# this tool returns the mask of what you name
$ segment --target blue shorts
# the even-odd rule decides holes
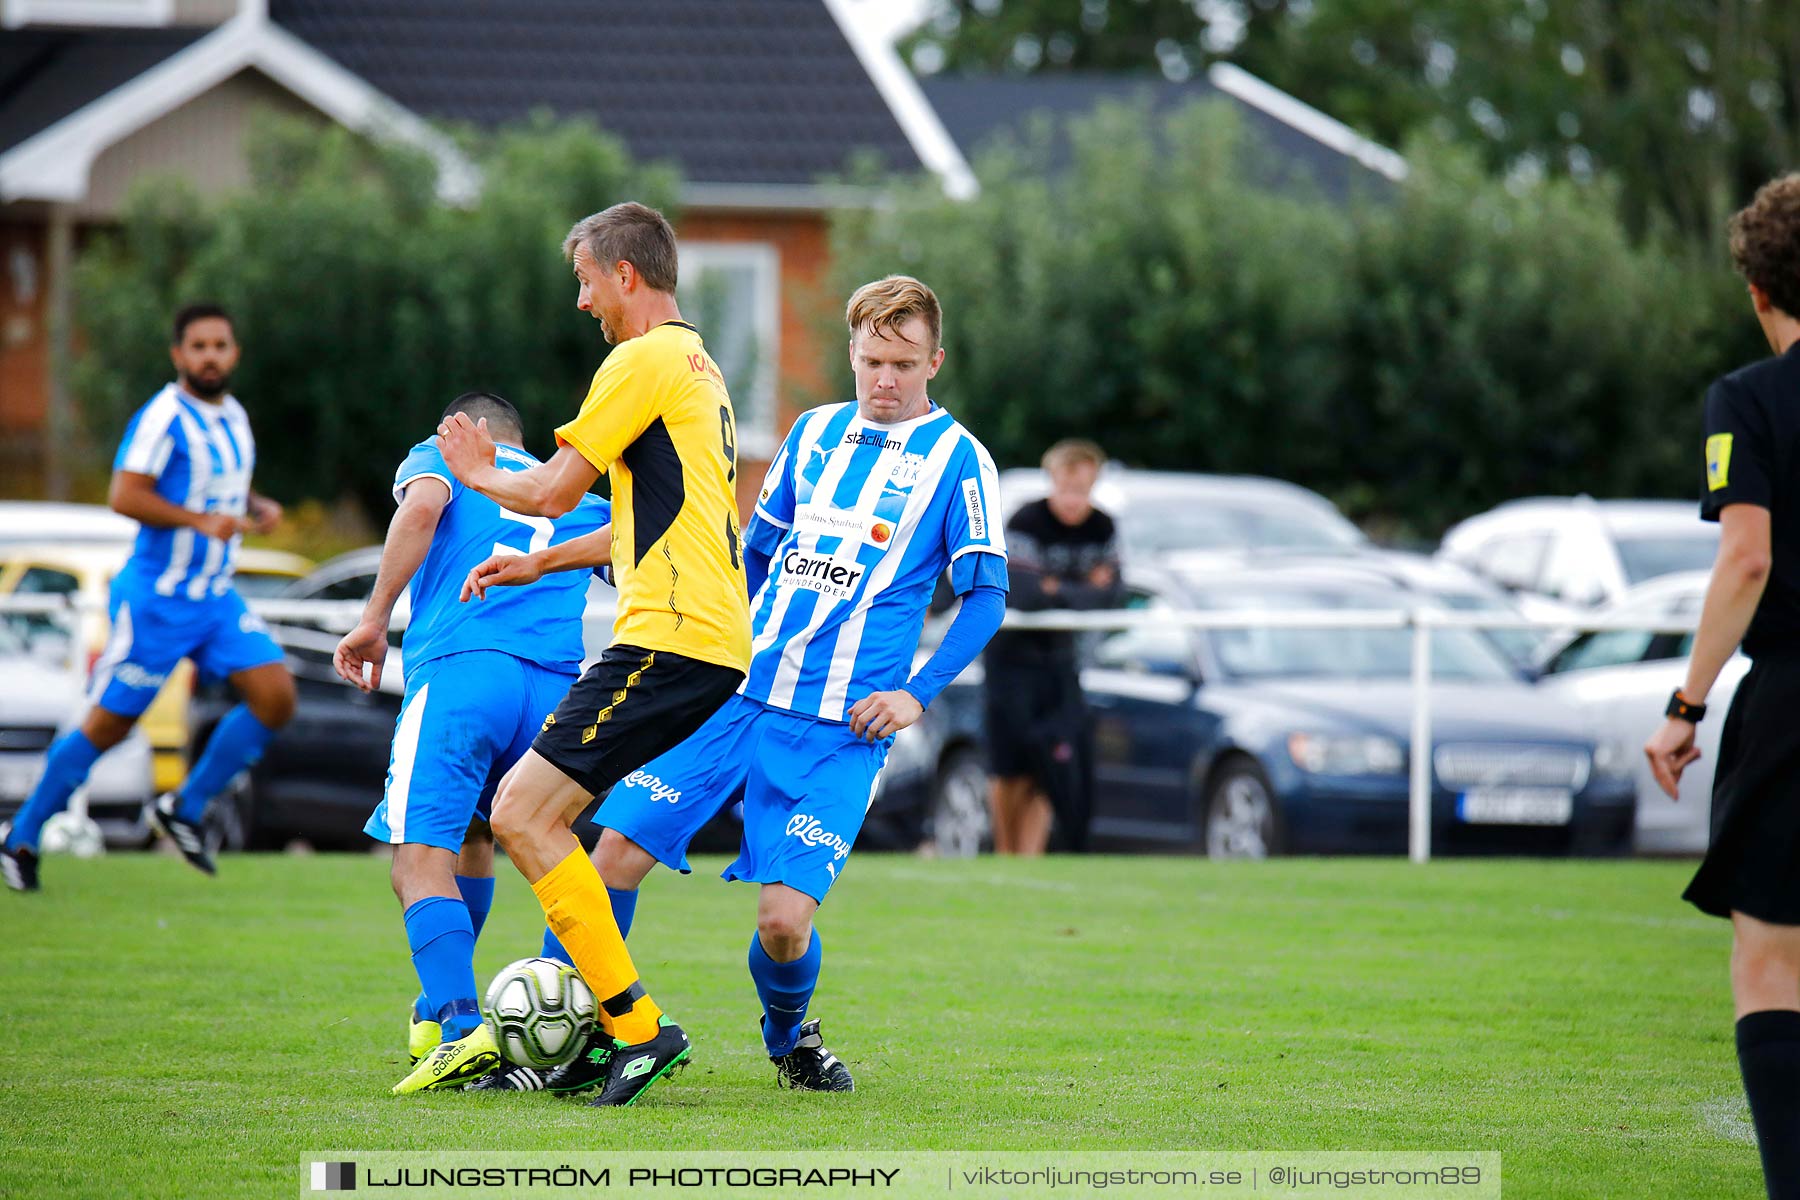
[[[546,715],[553,711],[575,680],[575,674],[553,670],[497,650],[475,650],[437,657],[406,671],[406,691],[396,726],[384,797],[364,827],[367,834],[380,842],[425,844],[458,853],[474,815],[487,819],[498,781],[528,750]]]
[[[870,743],[854,735],[848,726],[774,708],[735,694],[688,740],[626,777],[609,795],[594,820],[617,831],[672,869],[689,873],[686,850],[693,837],[725,806],[743,800],[743,838],[739,856],[723,873],[723,879],[784,884],[821,901],[840,875],[872,799],[891,739]]]
[[[109,594],[110,636],[101,656],[95,661],[89,689],[89,702],[118,715],[137,718],[148,708],[181,658],[192,658],[202,681],[220,680],[239,671],[283,661],[283,653],[260,618],[251,613],[235,589],[199,600],[158,595],[148,588],[135,585],[123,574],[115,578]]]

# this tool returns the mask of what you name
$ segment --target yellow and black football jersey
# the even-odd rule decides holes
[[[683,322],[667,322],[617,346],[599,368],[577,417],[555,431],[559,443],[571,445],[596,467],[609,473],[613,508],[613,571],[620,599],[613,637],[617,643],[663,650],[742,671],[748,669],[750,630],[735,497],[736,442],[734,413],[722,375],[695,328]]]

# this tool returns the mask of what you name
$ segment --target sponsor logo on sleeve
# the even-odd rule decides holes
[[[987,538],[985,512],[982,503],[979,481],[972,479],[965,479],[962,483],[963,496],[968,518],[971,539],[984,542]]]
[[[1733,435],[1728,432],[1709,436],[1705,444],[1706,474],[1708,491],[1716,491],[1726,488],[1729,483],[1729,470],[1733,440]]]

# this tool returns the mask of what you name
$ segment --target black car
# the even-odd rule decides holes
[[[1153,624],[1110,633],[1099,640],[1081,680],[1095,714],[1097,779],[1092,836],[1100,845],[1182,847],[1220,857],[1254,857],[1282,853],[1405,853],[1408,834],[1411,630],[1256,627],[1204,630]],[[1588,734],[1577,712],[1545,703],[1490,641],[1469,630],[1440,630],[1433,634],[1432,852],[1436,853],[1620,853],[1630,850],[1635,803],[1630,758],[1621,747]],[[1238,612],[1391,611],[1429,600],[1396,584],[1380,567],[1351,561],[1277,565],[1207,558],[1128,576],[1132,606],[1146,610]]]

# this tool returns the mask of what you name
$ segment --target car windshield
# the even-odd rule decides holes
[[[1618,536],[1615,542],[1627,579],[1634,584],[1677,572],[1710,570],[1717,554],[1719,535],[1717,526],[1703,526],[1690,532]]]
[[[1206,631],[1205,636],[1223,672],[1236,679],[1324,678],[1333,679],[1406,678],[1412,670],[1412,632],[1407,629],[1322,629],[1255,627]],[[1346,611],[1390,612],[1406,604],[1405,597],[1319,586],[1228,588],[1216,584],[1195,591],[1194,607],[1207,611],[1266,612]],[[1516,681],[1516,675],[1491,642],[1466,629],[1439,630],[1431,636],[1434,679],[1487,682]]]
[[[1170,495],[1137,499],[1120,520],[1120,533],[1128,554],[1149,558],[1177,551],[1235,549],[1333,550],[1360,545],[1364,539],[1354,526],[1333,513],[1308,511],[1297,508],[1252,508],[1223,505],[1214,501]]]

